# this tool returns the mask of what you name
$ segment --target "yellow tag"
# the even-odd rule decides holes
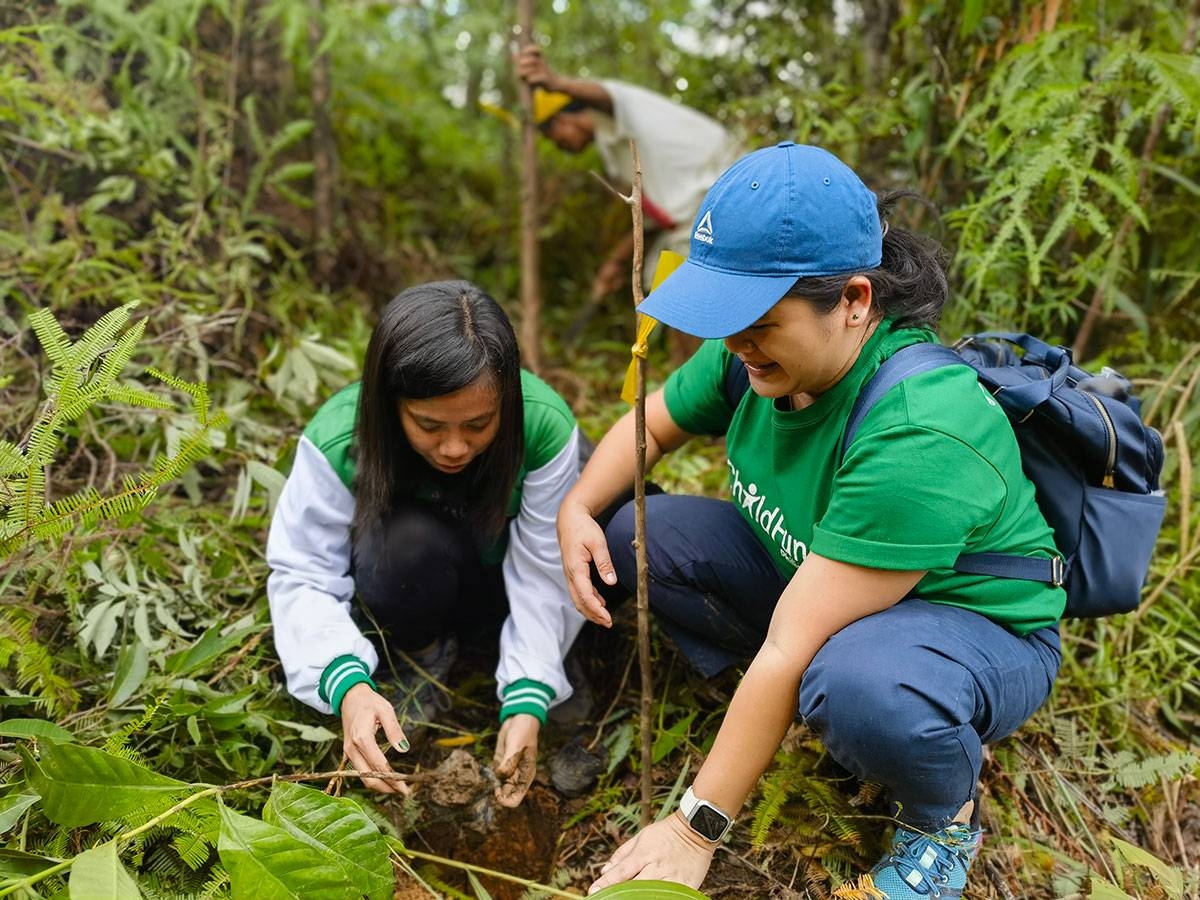
[[[636,401],[636,374],[637,360],[646,358],[648,350],[648,339],[658,321],[648,316],[638,314],[638,323],[636,339],[631,349],[631,362],[627,370],[621,394],[622,399],[632,406]],[[664,250],[660,252],[652,282],[651,291],[655,290],[686,260],[683,255],[668,250]]]

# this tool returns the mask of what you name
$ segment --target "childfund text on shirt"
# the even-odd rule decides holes
[[[778,505],[772,506],[766,493],[759,494],[756,483],[744,484],[740,476],[740,471],[731,460],[726,460],[730,470],[731,498],[767,536],[770,541],[778,545],[783,558],[796,567],[802,563],[808,552],[808,546],[803,542],[793,537],[786,529],[785,518]]]

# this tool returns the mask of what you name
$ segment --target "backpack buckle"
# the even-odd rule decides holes
[[[1065,584],[1066,574],[1066,568],[1064,559],[1058,555],[1051,558],[1051,583],[1055,586],[1061,587]]]

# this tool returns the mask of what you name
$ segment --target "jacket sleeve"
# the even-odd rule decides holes
[[[330,713],[334,710],[321,693],[321,677],[332,661],[349,656],[362,661],[369,672],[379,663],[375,649],[350,618],[350,602],[355,592],[351,571],[351,525],[355,507],[354,498],[317,447],[305,436],[299,442],[294,467],[285,485],[271,523],[267,547],[267,561],[270,568],[267,590],[276,647],[291,695],[321,712]]]
[[[502,628],[497,676],[499,698],[504,701],[507,688],[519,682],[533,682],[551,689],[550,707],[567,699],[573,690],[564,672],[564,659],[585,621],[574,607],[567,590],[556,532],[556,516],[563,499],[578,478],[580,467],[580,434],[577,426],[562,450],[545,465],[527,474],[523,484],[520,511],[510,526],[509,544],[502,567],[511,612]]]

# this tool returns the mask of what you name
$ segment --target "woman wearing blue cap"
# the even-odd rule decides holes
[[[960,896],[980,841],[976,795],[983,745],[1013,733],[1046,699],[1061,661],[1057,625],[1066,595],[1052,584],[965,573],[953,568],[961,554],[1002,553],[1049,559],[1056,554],[1051,531],[1038,509],[1011,427],[969,368],[952,365],[912,375],[881,394],[846,441],[851,414],[882,363],[906,346],[929,341],[949,292],[939,245],[883,222],[891,198],[879,202],[852,171],[825,150],[786,143],[744,156],[716,181],[695,219],[689,260],[643,303],[640,311],[709,341],[647,401],[647,458],[650,463],[698,433],[726,436],[731,500],[659,495],[647,500],[650,603],[663,629],[705,676],[752,656],[706,761],[675,813],[643,831],[616,851],[592,890],[632,878],[661,878],[700,887],[716,849],[795,718],[803,718],[842,766],[888,788],[898,823],[891,849],[870,873],[833,896],[871,900]],[[634,584],[631,509],[623,509],[604,533],[593,519],[634,477],[632,416],[625,416],[605,437],[559,512],[558,530],[572,598],[585,617],[606,626],[612,621],[589,578],[592,564],[607,583]]]

